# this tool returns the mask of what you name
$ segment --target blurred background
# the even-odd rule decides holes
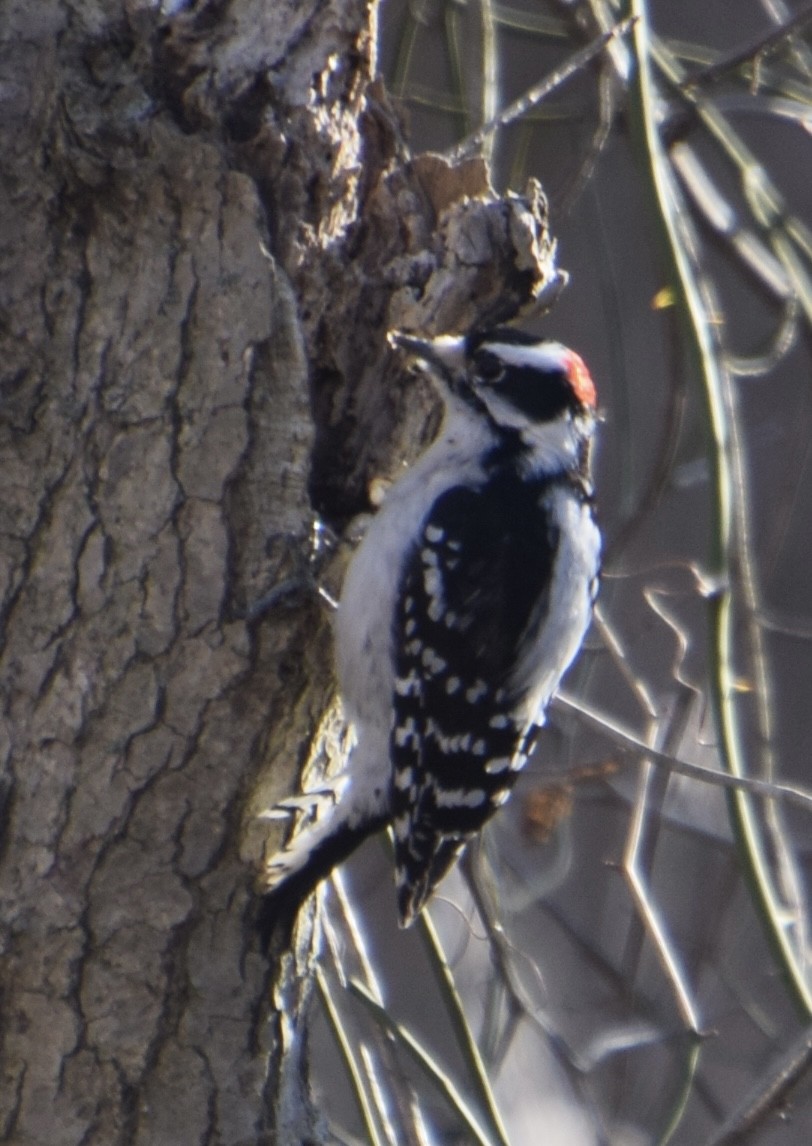
[[[550,310],[524,324],[574,346],[591,365],[603,416],[595,473],[606,552],[599,615],[513,798],[435,897],[425,925],[397,932],[390,861],[383,840],[369,841],[326,890],[326,940],[311,1048],[323,1105],[338,1142],[543,1144],[549,1146],[745,1143],[799,1146],[812,1136],[812,973],[809,964],[812,694],[812,370],[812,5],[779,0],[637,0],[629,6],[602,0],[385,0],[380,13],[380,68],[404,110],[412,151],[448,151],[630,14],[638,21],[540,102],[485,136],[496,190],[521,190],[535,177],[548,197],[559,262],[570,281]]]

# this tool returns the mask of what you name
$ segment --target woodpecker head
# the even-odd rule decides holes
[[[521,331],[503,327],[459,336],[442,336],[425,340],[399,333],[390,335],[391,342],[427,364],[440,384],[447,402],[456,400],[487,419],[496,431],[518,434],[529,449],[555,450],[559,440],[565,453],[569,454],[568,444],[590,438],[596,422],[596,390],[588,368],[577,353],[557,342],[540,339]]]

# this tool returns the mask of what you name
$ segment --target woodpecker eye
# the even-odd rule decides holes
[[[498,383],[504,378],[506,370],[506,364],[501,358],[486,351],[480,351],[474,358],[477,375],[481,381],[491,384]]]

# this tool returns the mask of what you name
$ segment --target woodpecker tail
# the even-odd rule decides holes
[[[432,895],[436,887],[457,861],[468,839],[445,839],[435,836],[432,840],[418,841],[418,846],[406,850],[399,848],[396,840],[396,883],[400,928],[407,928],[411,926]]]

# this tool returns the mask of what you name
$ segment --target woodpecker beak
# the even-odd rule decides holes
[[[464,370],[466,355],[466,340],[464,336],[443,335],[433,339],[421,339],[409,334],[398,332],[389,332],[388,339],[391,346],[401,350],[433,367],[450,380],[456,374]]]

